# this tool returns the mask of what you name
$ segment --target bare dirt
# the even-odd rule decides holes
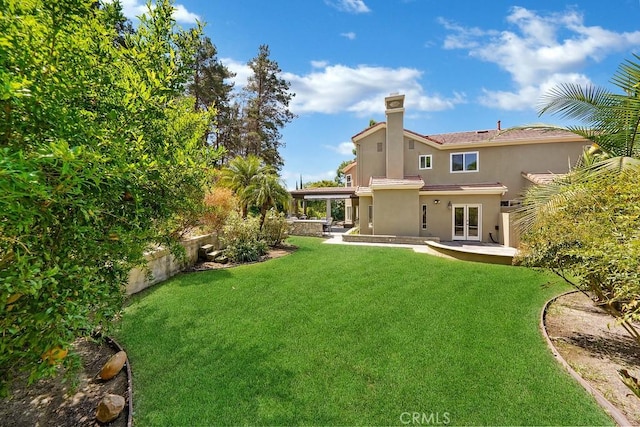
[[[128,414],[128,402],[119,417],[107,424],[101,424],[94,418],[99,401],[107,394],[117,394],[127,398],[127,376],[125,367],[116,377],[108,381],[95,379],[103,365],[118,350],[105,343],[99,344],[88,339],[80,339],[73,343],[73,350],[81,357],[82,367],[74,381],[66,380],[62,369],[57,377],[39,381],[27,388],[25,376],[18,377],[13,383],[10,397],[0,400],[0,426],[52,426],[61,427],[92,426],[126,427]]]
[[[549,337],[560,354],[577,373],[625,415],[631,424],[640,426],[640,400],[620,379],[618,370],[625,369],[636,378],[640,377],[640,346],[626,332],[622,327],[615,324],[615,320],[601,309],[594,305],[590,298],[579,292],[560,297],[549,306],[546,317],[546,327]]]
[[[253,264],[251,263],[229,263],[223,264],[210,261],[199,261],[194,266],[187,270],[188,272],[201,271],[216,269],[229,268],[241,265]],[[259,262],[263,262],[272,259],[278,258],[289,254],[295,251],[298,248],[294,246],[279,246],[271,248],[268,253],[260,258]]]

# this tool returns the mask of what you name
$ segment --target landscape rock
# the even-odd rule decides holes
[[[215,250],[207,253],[206,256],[207,261],[214,261],[215,263],[215,259],[219,257],[223,254],[223,251],[219,250]]]
[[[214,259],[214,262],[222,264],[226,264],[229,262],[229,258],[228,257],[224,255],[220,255]]]
[[[112,394],[107,394],[103,398],[98,405],[96,413],[96,419],[102,423],[106,423],[115,420],[120,414],[124,408],[125,404],[125,400],[123,396]]]
[[[103,366],[98,376],[103,380],[108,380],[116,376],[121,370],[125,363],[127,359],[126,351],[120,351],[113,355]]]

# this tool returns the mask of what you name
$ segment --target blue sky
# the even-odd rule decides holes
[[[282,131],[285,147],[281,152],[285,162],[281,175],[290,189],[301,176],[305,182],[333,178],[338,164],[352,158],[350,138],[368,126],[369,120],[384,121],[384,97],[395,92],[406,94],[405,128],[424,134],[430,134],[494,128],[498,120],[506,127],[542,122],[560,124],[559,119],[552,116],[537,117],[535,108],[542,94],[560,83],[568,82],[606,86],[621,62],[640,51],[640,0],[595,0],[566,2],[559,0],[515,1],[417,0],[177,0],[175,18],[184,27],[192,26],[196,19],[206,23],[205,32],[217,47],[220,59],[236,74],[235,82],[238,89],[245,84],[248,73],[246,63],[257,55],[259,44],[269,44],[272,59],[277,61],[295,96],[290,108],[298,117]],[[121,0],[127,15],[132,18],[145,11],[142,0]]]

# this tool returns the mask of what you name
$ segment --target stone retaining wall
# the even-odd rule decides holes
[[[289,226],[289,235],[306,236],[310,236],[319,237],[323,236],[323,225],[326,222],[322,220],[289,220],[287,222]]]
[[[129,295],[139,292],[155,284],[168,279],[181,271],[188,266],[194,265],[198,257],[198,249],[205,244],[212,244],[216,247],[218,243],[216,234],[211,234],[207,235],[199,236],[180,242],[186,251],[186,260],[182,263],[177,260],[170,253],[168,249],[161,249],[144,255],[148,262],[147,269],[135,268],[130,271],[128,283],[126,287],[126,293]],[[148,277],[147,272],[151,272],[151,277]]]

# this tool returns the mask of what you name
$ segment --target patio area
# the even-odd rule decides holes
[[[424,253],[445,258],[479,262],[495,264],[511,265],[518,249],[502,245],[490,243],[462,241],[441,241],[410,238],[414,241],[418,240],[421,243],[398,243],[403,241],[401,236],[358,236],[370,239],[358,239],[362,241],[347,241],[343,239],[343,235],[348,232],[348,229],[332,227],[329,236],[325,243],[330,244],[358,245],[369,246],[403,247],[410,248],[419,253]]]

